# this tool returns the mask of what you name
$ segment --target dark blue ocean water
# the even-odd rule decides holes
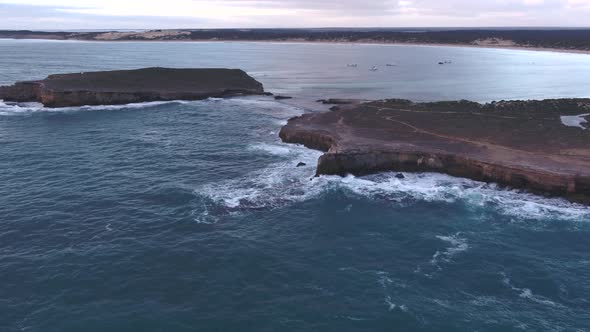
[[[590,208],[439,174],[408,174],[402,181],[387,173],[364,177],[312,177],[319,152],[281,143],[276,134],[285,120],[309,110],[263,97],[217,100],[71,108],[48,110],[34,104],[16,106],[0,103],[0,331],[588,331],[590,325]],[[143,43],[76,43],[0,41],[0,82],[7,83],[57,72],[139,67],[151,65],[244,67],[272,91],[296,95],[296,104],[311,105],[310,98],[356,94],[369,98],[392,96],[425,100],[469,98],[477,100],[573,96],[589,96],[590,59],[582,55],[451,48],[326,45]],[[431,61],[450,58],[455,66],[439,67]],[[355,72],[348,71],[345,63],[360,63]],[[367,65],[382,64],[378,72],[368,72]],[[387,62],[396,62],[399,67],[385,68]]]

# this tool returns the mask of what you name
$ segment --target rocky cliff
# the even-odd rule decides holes
[[[169,100],[194,100],[240,94],[263,94],[264,90],[261,84],[241,70],[235,69],[181,69],[159,68],[144,68],[146,69],[94,72],[87,72],[52,75],[43,80],[18,82],[11,86],[0,87],[0,98],[6,101],[25,102],[34,101],[42,103],[47,107],[60,107],[90,105],[124,104],[138,102]]]
[[[561,116],[585,114],[590,108],[590,99],[564,99],[559,100],[498,102],[484,105],[467,101],[431,103],[415,103],[405,100],[388,100],[369,103],[351,108],[322,113],[309,113],[291,120],[281,129],[280,136],[284,142],[303,144],[307,147],[327,152],[318,160],[317,174],[343,175],[348,173],[359,175],[383,171],[437,172],[489,182],[494,182],[539,193],[564,196],[577,201],[590,203],[590,131],[577,127],[568,127],[561,122]]]

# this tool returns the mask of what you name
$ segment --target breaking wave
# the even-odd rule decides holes
[[[469,247],[467,239],[460,236],[460,232],[450,236],[445,236],[439,235],[435,237],[451,245],[444,251],[437,251],[433,256],[431,262],[432,264],[437,265],[441,262],[448,262],[456,255],[467,250]]]
[[[251,209],[274,208],[315,198],[328,192],[337,190],[359,196],[388,202],[395,206],[405,206],[418,202],[465,203],[474,208],[492,208],[500,213],[518,219],[537,219],[586,220],[590,219],[590,208],[558,198],[547,198],[516,190],[502,189],[498,186],[436,173],[405,173],[405,179],[396,178],[396,173],[390,172],[361,177],[349,176],[345,177],[331,176],[315,177],[315,168],[321,152],[308,149],[302,146],[281,143],[276,134],[288,118],[302,114],[305,110],[290,105],[279,103],[269,98],[259,97],[225,99],[213,98],[200,101],[164,101],[119,105],[109,105],[55,108],[46,108],[38,103],[12,103],[0,101],[0,115],[14,115],[47,112],[103,111],[145,109],[168,104],[186,104],[221,103],[240,108],[247,107],[252,114],[259,114],[269,119],[269,127],[260,132],[259,139],[248,146],[250,151],[274,156],[277,161],[260,170],[248,174],[241,178],[215,182],[196,188],[196,194],[205,197],[209,217],[221,213],[234,212]],[[306,164],[300,168],[296,166],[301,163]]]
[[[511,280],[506,274],[502,274],[502,283],[514,291],[519,293],[519,297],[525,299],[532,301],[539,304],[556,307],[560,307],[561,305],[542,296],[534,294],[531,289],[527,288],[520,288],[513,285]]]
[[[20,115],[41,112],[64,112],[87,111],[107,111],[133,109],[142,109],[149,108],[166,104],[177,103],[189,103],[184,101],[161,101],[137,103],[118,105],[107,105],[85,106],[73,107],[51,108],[45,107],[40,103],[35,102],[19,103],[6,102],[0,99],[0,115]]]
[[[104,111],[127,110],[148,109],[162,105],[177,104],[189,105],[187,104],[201,105],[209,103],[227,103],[228,105],[250,106],[254,106],[250,111],[268,115],[268,111],[273,110],[276,114],[272,115],[280,118],[281,123],[286,118],[300,114],[304,111],[295,107],[285,107],[286,105],[281,104],[268,100],[263,97],[251,96],[253,97],[221,98],[210,98],[202,100],[189,101],[185,100],[157,101],[149,102],[133,103],[117,105],[100,105],[53,108],[45,107],[41,103],[35,102],[26,102],[22,103],[12,102],[8,102],[0,99],[0,115],[19,115],[40,112],[68,112],[91,111]],[[277,107],[278,104],[283,107]]]
[[[233,211],[244,209],[275,208],[316,198],[330,191],[339,190],[375,200],[386,201],[398,206],[405,206],[418,202],[466,203],[473,208],[490,208],[502,214],[518,219],[535,219],[586,220],[590,219],[590,207],[570,202],[560,198],[548,198],[521,191],[501,188],[496,185],[435,173],[404,173],[405,179],[397,179],[395,171],[360,177],[350,176],[345,177],[333,176],[325,176],[315,177],[315,168],[322,153],[297,145],[290,145],[277,142],[268,143],[262,142],[250,146],[251,150],[276,156],[282,160],[265,168],[238,179],[213,183],[197,188],[195,192],[208,198],[213,202]],[[296,167],[300,162],[305,163],[304,167]],[[453,238],[440,238],[444,241],[451,241]]]
[[[424,264],[419,264],[413,272],[422,274],[429,278],[433,278],[435,274],[443,270],[444,265],[451,262],[455,256],[468,250],[469,246],[467,238],[463,237],[460,232],[449,236],[439,235],[436,236],[437,239],[444,242],[449,246],[444,250],[437,250],[432,256],[429,262]]]

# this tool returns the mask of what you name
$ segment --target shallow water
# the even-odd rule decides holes
[[[190,102],[162,102],[117,106],[101,106],[47,110],[35,104],[17,106],[0,103],[0,331],[192,331],[196,330],[243,331],[394,331],[582,331],[590,329],[590,208],[561,200],[544,198],[483,183],[436,174],[405,174],[403,181],[388,173],[362,177],[312,177],[319,152],[281,143],[276,135],[286,120],[306,110],[264,97]],[[3,82],[39,77],[55,72],[154,65],[187,66],[235,64],[251,71],[270,89],[304,97],[316,93],[357,91],[365,96],[380,96],[403,86],[396,96],[412,98],[413,92],[434,100],[447,93],[452,100],[464,96],[481,101],[494,94],[526,98],[550,92],[557,96],[587,93],[587,59],[580,55],[430,47],[428,58],[470,59],[466,68],[477,68],[481,57],[493,62],[498,77],[488,81],[452,66],[441,70],[457,70],[452,87],[437,81],[439,67],[412,67],[416,77],[426,77],[422,82],[400,82],[395,76],[373,81],[365,70],[347,84],[348,71],[327,78],[328,58],[348,63],[361,61],[341,58],[349,52],[369,63],[396,57],[396,62],[415,61],[421,48],[354,47],[347,45],[202,44],[177,43],[75,43],[0,41],[0,71]],[[513,77],[510,68],[542,58],[562,70],[529,73],[554,79],[530,79],[529,90],[500,76]],[[555,74],[573,66],[581,76]],[[309,56],[308,62],[296,61],[298,57]],[[291,72],[280,77],[280,67]]]

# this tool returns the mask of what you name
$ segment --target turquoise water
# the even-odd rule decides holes
[[[279,142],[278,131],[288,118],[302,114],[315,97],[355,96],[374,98],[390,96],[424,100],[469,98],[482,101],[494,99],[588,96],[590,62],[585,55],[457,48],[243,43],[107,43],[0,41],[0,82],[44,77],[48,73],[151,66],[216,66],[244,68],[265,84],[267,90],[296,96],[295,106],[264,97],[71,108],[48,110],[36,104],[12,105],[0,102],[0,331],[507,331],[585,331],[590,329],[590,208],[439,174],[407,174],[402,181],[388,173],[362,177],[312,177],[319,152]],[[438,66],[438,59],[452,59],[453,65]],[[346,63],[359,63],[356,69],[347,68]],[[379,64],[376,73],[367,69]]]

